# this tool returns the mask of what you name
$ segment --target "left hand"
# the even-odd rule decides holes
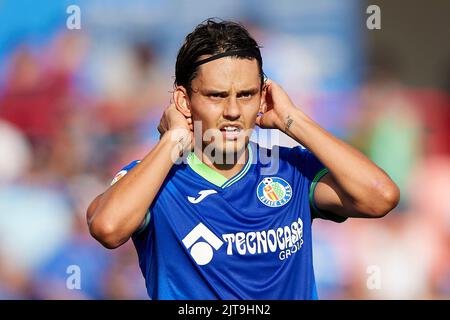
[[[258,115],[256,119],[256,123],[259,127],[267,129],[278,129],[284,132],[285,131],[286,123],[287,116],[298,110],[293,103],[285,91],[278,84],[271,80],[267,80],[266,84],[265,97],[265,101],[262,115]]]

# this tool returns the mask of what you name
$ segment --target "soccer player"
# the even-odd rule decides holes
[[[317,299],[313,267],[311,225],[314,217],[340,222],[349,217],[372,218],[384,217],[399,202],[399,191],[388,175],[357,150],[327,132],[294,105],[284,90],[277,84],[264,78],[262,58],[257,44],[242,25],[226,21],[206,20],[187,36],[177,56],[173,103],[165,110],[158,128],[162,138],[141,161],[135,161],[125,167],[117,174],[109,188],[92,202],[87,211],[87,219],[91,234],[107,248],[117,248],[131,237],[136,248],[149,296],[153,299]],[[249,140],[249,135],[256,124],[261,128],[274,128],[286,133],[304,147],[274,147],[270,151]]]

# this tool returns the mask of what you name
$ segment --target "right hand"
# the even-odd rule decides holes
[[[193,150],[193,126],[192,117],[183,115],[176,107],[174,103],[171,103],[164,111],[159,124],[157,128],[160,134],[160,138],[167,132],[171,132],[175,140],[182,140],[183,148],[184,150],[188,149],[189,150]]]

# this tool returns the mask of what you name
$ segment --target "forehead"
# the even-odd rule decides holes
[[[230,87],[243,88],[259,86],[260,82],[260,76],[258,63],[256,59],[252,59],[231,57],[223,57],[209,62],[202,65],[198,68],[197,75],[192,82],[192,87],[209,87],[220,90],[228,90]]]

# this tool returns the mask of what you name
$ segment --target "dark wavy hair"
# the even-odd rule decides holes
[[[191,93],[191,82],[196,77],[198,68],[195,64],[201,55],[213,55],[229,51],[244,50],[249,54],[241,54],[234,56],[240,58],[256,59],[258,63],[261,80],[261,89],[264,81],[263,63],[260,51],[260,47],[257,43],[250,35],[243,25],[235,22],[219,20],[216,18],[211,18],[206,20],[197,26],[194,31],[187,35],[183,44],[178,53],[175,68],[175,79],[174,86],[184,86],[190,95]]]

